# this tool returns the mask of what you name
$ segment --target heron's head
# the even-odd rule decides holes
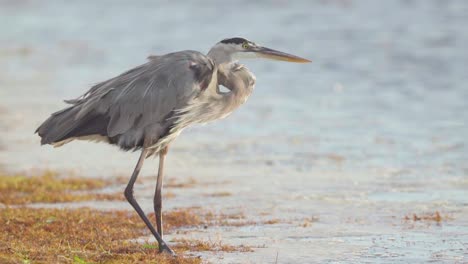
[[[207,55],[210,57],[218,64],[229,62],[236,59],[245,58],[263,58],[291,62],[302,63],[306,63],[311,62],[310,60],[303,58],[290,54],[265,47],[258,45],[255,43],[246,39],[238,37],[225,39],[217,43],[210,51]]]

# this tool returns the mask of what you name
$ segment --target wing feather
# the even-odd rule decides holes
[[[154,136],[161,137],[174,120],[170,119],[171,113],[188,105],[192,99],[204,90],[203,86],[211,80],[214,70],[214,64],[207,56],[195,51],[181,51],[153,58],[146,63],[107,81],[97,84],[81,97],[66,102],[76,105],[80,105],[80,109],[75,118],[79,119],[96,113],[107,116],[110,120],[107,126],[107,137],[140,135],[135,138],[131,142],[141,142],[146,133],[159,134]],[[146,129],[149,127],[155,127],[157,131]]]

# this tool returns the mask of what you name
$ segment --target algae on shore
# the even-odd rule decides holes
[[[18,174],[14,175],[7,175],[0,173],[0,203],[7,205],[17,205],[42,202],[42,203],[73,202],[93,200],[124,200],[123,192],[113,193],[103,193],[98,191],[103,188],[116,183],[107,180],[99,179],[71,177],[65,178],[60,177],[55,173],[50,171],[46,171],[38,175],[28,176]]]
[[[157,254],[157,244],[153,247],[132,241],[148,233],[144,224],[134,212],[124,211],[111,211],[105,212],[88,208],[76,209],[36,209],[24,207],[18,208],[6,208],[0,210],[0,263],[76,263],[78,259],[85,263],[201,263],[200,259],[196,257],[186,257],[182,256],[175,258],[162,254]]]
[[[191,256],[192,252],[209,251],[244,252],[253,251],[249,246],[232,246],[219,242],[215,243],[198,240],[179,239],[174,241],[173,248],[182,255],[175,258],[164,254],[158,254],[158,243],[138,242],[141,237],[150,237],[150,233],[137,214],[130,210],[126,211],[118,210],[103,211],[89,208],[69,209],[31,208],[27,205],[39,202],[43,203],[74,202],[89,200],[123,200],[123,193],[105,194],[99,192],[105,187],[119,183],[99,179],[60,177],[54,172],[46,172],[33,176],[0,174],[0,204],[4,204],[0,209],[0,263],[162,263],[184,263],[193,264],[202,262],[199,257]],[[242,215],[233,215],[215,214],[195,208],[183,208],[164,212],[164,228],[168,234],[182,228],[195,227],[204,227],[210,224],[229,225],[227,220],[243,219]],[[150,219],[155,223],[154,214],[149,214]]]

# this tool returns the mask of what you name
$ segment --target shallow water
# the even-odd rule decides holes
[[[260,61],[244,61],[257,77],[256,90],[247,103],[226,120],[186,130],[172,146],[167,163],[166,178],[197,179],[196,187],[176,191],[176,197],[166,200],[165,208],[200,206],[221,211],[231,210],[244,213],[249,219],[282,219],[281,224],[228,228],[212,228],[191,232],[191,236],[234,244],[247,244],[257,247],[253,253],[208,253],[202,256],[210,263],[334,263],[367,262],[371,263],[468,262],[468,91],[467,87],[468,1],[330,1],[237,1],[228,3],[189,1],[182,4],[168,1],[82,1],[75,3],[56,1],[0,1],[0,161],[0,165],[11,171],[38,169],[69,170],[92,177],[110,177],[130,174],[139,154],[118,152],[116,148],[100,144],[77,142],[58,149],[39,146],[39,138],[32,132],[50,113],[64,106],[61,100],[79,96],[93,83],[109,78],[145,61],[146,56],[184,49],[206,51],[219,39],[241,35],[261,44],[313,59],[314,63],[305,65]],[[143,172],[146,179],[139,187],[139,197],[146,210],[150,212],[153,186],[150,182],[157,165],[155,160],[149,159]],[[441,223],[404,221],[406,215],[432,213],[436,211],[451,218]],[[124,202],[97,206],[130,209]],[[313,217],[320,220],[302,228],[303,219]],[[228,192],[233,195],[212,198],[206,194]]]

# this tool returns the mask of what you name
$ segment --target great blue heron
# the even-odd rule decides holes
[[[311,61],[293,55],[263,47],[243,38],[237,37],[221,40],[205,55],[199,52],[190,50],[171,53],[160,56],[150,56],[149,61],[118,76],[98,84],[77,99],[64,101],[72,106],[52,114],[36,131],[41,138],[41,144],[50,144],[60,146],[75,139],[104,141],[117,146],[124,150],[141,150],[141,154],[124,193],[125,197],[148,227],[158,242],[160,252],[174,253],[163,240],[162,217],[161,213],[162,203],[161,192],[165,157],[170,143],[190,124],[204,123],[225,117],[245,102],[252,92],[255,84],[255,76],[244,66],[235,60],[240,57],[253,56],[285,61],[305,63]],[[159,166],[154,201],[157,232],[133,196],[133,187],[145,158],[159,153]],[[230,92],[220,92],[219,85],[226,87]]]

